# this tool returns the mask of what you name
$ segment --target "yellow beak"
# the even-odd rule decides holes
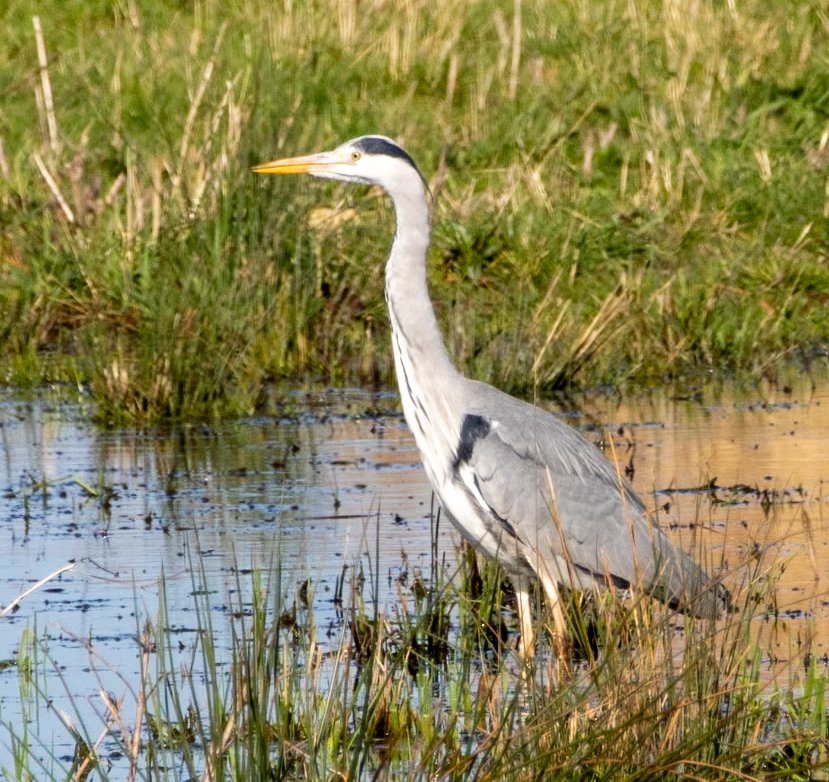
[[[324,173],[329,170],[335,165],[346,162],[335,158],[329,151],[310,155],[287,158],[257,165],[251,169],[254,173],[265,174],[299,174],[303,173],[314,174]]]

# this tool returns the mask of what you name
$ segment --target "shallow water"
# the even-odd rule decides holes
[[[165,575],[169,625],[185,640],[194,631],[192,562],[198,559],[207,576],[212,603],[222,612],[237,586],[237,568],[272,568],[278,560],[287,591],[311,577],[317,626],[334,625],[333,593],[344,566],[362,565],[367,573],[380,572],[380,606],[392,606],[397,595],[385,575],[400,567],[402,556],[428,574],[431,551],[431,494],[394,396],[354,392],[329,392],[286,397],[283,415],[202,426],[104,431],[93,426],[78,407],[8,398],[0,401],[0,482],[3,534],[0,539],[0,607],[69,561],[75,566],[22,600],[17,611],[0,620],[0,660],[14,660],[23,635],[30,631],[43,640],[54,663],[42,684],[52,703],[39,699],[24,714],[14,665],[0,671],[0,770],[11,765],[7,725],[20,734],[22,724],[56,758],[70,758],[75,745],[57,717],[57,708],[95,722],[100,686],[118,694],[137,682],[137,632],[141,619],[158,615],[159,576]],[[827,547],[825,443],[829,442],[829,382],[814,389],[805,381],[790,391],[756,390],[749,396],[708,390],[681,401],[659,394],[621,402],[603,397],[578,400],[582,413],[566,417],[596,441],[605,426],[618,462],[682,546],[703,554],[713,568],[724,562],[727,584],[738,592],[751,550],[772,548],[767,563],[784,567],[767,620],[757,628],[770,670],[808,652],[826,661],[829,630],[826,572]],[[453,557],[455,536],[442,528],[437,543],[442,554]]]
[[[381,572],[399,566],[404,548],[412,565],[430,558],[430,496],[394,396],[328,392],[323,396],[298,396],[288,400],[284,417],[230,422],[221,425],[103,431],[93,426],[74,407],[6,400],[0,407],[0,470],[4,531],[0,539],[0,605],[5,605],[31,585],[71,561],[76,566],[22,600],[18,611],[0,620],[0,660],[13,660],[27,627],[45,640],[54,663],[44,684],[53,708],[41,701],[30,727],[64,762],[70,760],[75,745],[56,714],[59,709],[92,725],[101,725],[100,686],[117,694],[138,682],[137,635],[144,617],[157,618],[159,607],[159,577],[164,573],[169,624],[185,645],[196,629],[192,564],[197,559],[206,576],[212,605],[225,612],[237,586],[250,587],[250,578],[237,579],[237,569],[280,567],[285,591],[296,594],[298,583],[313,580],[317,626],[333,620],[333,591],[344,566],[360,564],[371,574],[379,554]],[[0,669],[0,721],[18,726],[21,718],[16,668]],[[0,727],[0,770],[10,765],[10,752]],[[442,545],[451,552],[452,542],[447,533]],[[394,597],[390,592],[380,597],[385,605]]]

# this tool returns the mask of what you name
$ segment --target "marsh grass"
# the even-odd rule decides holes
[[[569,599],[568,613],[576,643],[568,662],[557,661],[543,632],[537,654],[523,664],[516,656],[510,596],[500,571],[462,550],[452,568],[435,556],[427,573],[403,560],[396,572],[397,601],[381,610],[377,598],[380,574],[369,556],[362,556],[335,591],[336,620],[323,627],[317,620],[313,579],[288,590],[277,562],[266,568],[235,568],[236,579],[224,595],[211,590],[197,554],[190,555],[195,626],[186,643],[168,620],[163,580],[156,616],[136,615],[137,681],[120,673],[121,692],[101,689],[101,725],[83,724],[69,714],[63,721],[77,749],[72,762],[52,757],[26,725],[3,724],[3,744],[11,749],[15,767],[1,770],[19,780],[81,779],[298,779],[632,780],[686,778],[715,780],[826,779],[829,772],[825,667],[809,653],[770,678],[755,630],[773,600],[775,584],[761,555],[733,571],[740,574],[738,610],[716,623],[683,619],[635,593],[622,600],[614,594]],[[49,702],[44,667],[61,665],[33,632],[25,635],[17,661],[24,712],[32,714]],[[92,676],[106,664],[89,643]]]
[[[451,351],[470,373],[516,391],[629,379],[646,382],[709,369],[773,375],[784,361],[797,359],[808,367],[826,345],[827,248],[827,20],[822,3],[515,2],[410,0],[393,13],[382,3],[205,2],[180,8],[159,2],[107,5],[70,2],[48,7],[24,0],[0,11],[5,44],[0,53],[0,348],[3,382],[19,385],[51,383],[73,394],[91,392],[102,420],[231,415],[265,405],[267,384],[274,378],[310,376],[336,382],[390,382],[381,267],[392,233],[390,210],[376,195],[317,183],[256,181],[249,165],[278,155],[322,149],[359,133],[382,132],[401,138],[420,163],[436,195],[432,285]]]

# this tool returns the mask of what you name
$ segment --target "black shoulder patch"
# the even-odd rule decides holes
[[[463,417],[456,457],[453,465],[456,470],[463,464],[466,463],[471,459],[475,444],[478,440],[487,436],[491,430],[491,426],[490,422],[481,416],[477,415],[468,414]]]
[[[400,146],[388,139],[380,136],[365,136],[358,139],[354,142],[354,147],[367,154],[382,155],[401,159],[409,163],[420,175],[420,171],[411,156]]]

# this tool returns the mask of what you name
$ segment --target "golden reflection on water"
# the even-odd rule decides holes
[[[680,543],[715,569],[723,562],[727,586],[739,595],[748,569],[757,565],[752,553],[763,551],[760,569],[779,576],[766,619],[757,623],[757,636],[766,659],[783,662],[812,654],[825,659],[829,649],[829,522],[827,518],[825,481],[829,478],[825,451],[829,438],[829,382],[813,387],[806,377],[791,390],[768,388],[748,394],[706,391],[701,399],[676,401],[663,394],[615,403],[605,398],[594,403],[590,411],[612,437],[618,463],[632,470],[633,485],[657,507],[670,502],[669,515]],[[694,541],[700,522],[705,531]],[[669,523],[664,513],[659,522]]]

